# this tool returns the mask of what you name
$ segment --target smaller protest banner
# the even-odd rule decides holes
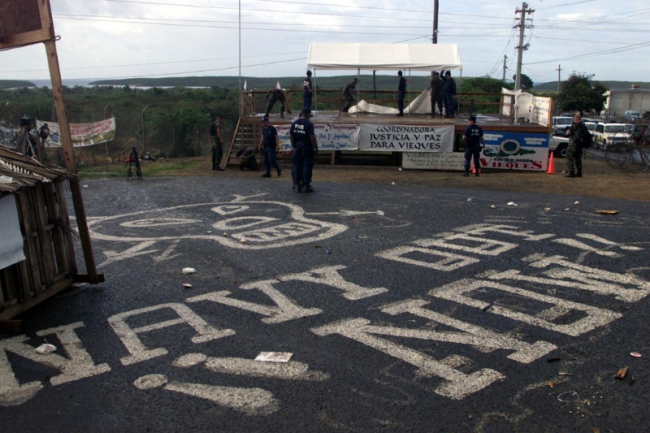
[[[362,124],[359,139],[359,149],[365,151],[413,152],[453,152],[454,126],[397,125],[381,124]]]
[[[402,156],[402,167],[405,169],[416,169],[439,170],[460,171],[464,170],[464,153],[458,152],[405,152]]]
[[[110,141],[115,138],[116,130],[116,126],[115,117],[98,122],[77,124],[73,123],[70,124],[70,130],[74,147],[83,147],[90,146]],[[47,128],[49,135],[45,142],[45,147],[61,147],[59,123],[53,122],[48,122],[36,120],[37,131],[41,131],[41,128]]]
[[[314,124],[315,134],[318,144],[319,150],[358,150],[359,125],[354,124],[319,124]],[[279,151],[292,151],[289,132],[290,130],[290,125],[275,125],[278,132],[279,142]]]
[[[486,168],[503,169],[527,170],[534,171],[546,171],[548,163],[549,141],[549,136],[545,134],[521,133],[498,132],[484,131],[484,138],[486,144],[481,156],[481,166]]]

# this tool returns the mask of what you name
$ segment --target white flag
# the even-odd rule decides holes
[[[279,82],[279,79],[276,84],[276,88],[280,90],[282,90],[282,88]]]
[[[245,80],[243,87],[244,90],[247,90],[247,81]]]

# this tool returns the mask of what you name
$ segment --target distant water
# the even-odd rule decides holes
[[[72,79],[68,80],[64,79],[63,82],[64,86],[72,87],[76,86],[89,87],[95,87],[95,85],[90,85],[91,82],[97,81],[100,79]],[[51,80],[28,80],[35,84],[38,87],[46,87],[51,88]],[[131,85],[131,88],[147,90],[153,88],[154,86],[139,86]],[[186,88],[195,89],[205,89],[210,87],[208,86],[185,86]],[[154,87],[160,88],[174,88],[174,86],[156,86]],[[116,85],[113,87],[123,87],[120,85]],[[103,88],[109,85],[102,85]]]

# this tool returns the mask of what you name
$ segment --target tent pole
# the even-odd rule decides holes
[[[356,90],[357,90],[357,104],[356,117],[358,117],[359,111],[360,95],[360,68],[358,68],[358,76],[357,78],[358,82]]]
[[[461,104],[461,92],[458,92],[458,110],[457,117],[460,117],[461,113],[460,114]],[[462,69],[461,67],[460,74],[460,78],[461,86],[462,88]]]
[[[317,98],[316,78],[316,68],[314,68],[314,88],[313,86],[314,93],[315,111],[318,111]]]
[[[411,68],[409,68],[409,81],[408,85],[409,93],[409,112],[408,114],[410,117],[411,113],[411,107],[410,105],[412,101],[411,100],[411,82],[410,84],[411,78]]]

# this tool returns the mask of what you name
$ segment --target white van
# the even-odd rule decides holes
[[[608,146],[615,144],[633,144],[634,142],[633,136],[627,132],[628,130],[625,124],[617,123],[608,123],[605,122],[597,124],[596,130],[593,135],[595,146],[603,150],[606,150]]]

